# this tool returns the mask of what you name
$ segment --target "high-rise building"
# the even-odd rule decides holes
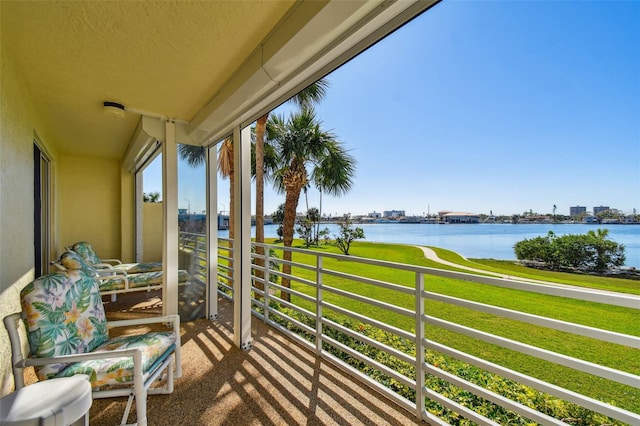
[[[390,211],[383,211],[383,217],[387,218],[400,217],[404,217],[405,215],[405,211],[403,210],[392,210]]]
[[[586,207],[584,206],[573,206],[575,207],[570,207],[570,215],[571,217],[578,216],[581,214],[586,213]]]
[[[599,207],[594,206],[593,209],[593,213],[594,215],[598,215],[598,213],[605,211],[610,210],[610,207],[608,206],[597,206]]]

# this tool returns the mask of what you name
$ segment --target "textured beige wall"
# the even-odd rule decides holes
[[[47,132],[31,102],[31,95],[20,71],[4,45],[0,49],[0,228],[0,319],[10,313],[19,311],[19,291],[34,278],[33,191],[33,146],[35,132],[39,135],[42,143],[52,157],[52,167],[55,167],[55,151],[52,146],[47,146]],[[13,378],[10,367],[11,353],[7,334],[4,327],[0,325],[0,394],[5,396],[13,387]]]
[[[65,155],[61,155],[59,163],[59,212],[59,231],[60,241],[63,247],[79,241],[89,241],[100,257],[109,258],[121,258],[121,178],[119,161],[115,160],[92,157],[80,157]]]
[[[162,261],[163,245],[163,203],[143,203],[143,262],[158,261]]]

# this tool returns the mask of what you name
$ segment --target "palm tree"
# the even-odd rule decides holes
[[[270,111],[257,119],[255,130],[255,169],[256,191],[256,234],[255,241],[259,243],[264,243],[264,192],[265,148],[264,137],[267,123]],[[308,107],[324,98],[329,85],[328,80],[324,79],[320,79],[306,88],[289,100],[301,107]],[[264,255],[264,251],[262,247],[256,247],[256,253],[259,255]],[[264,266],[263,259],[257,258],[255,263],[259,266]],[[262,272],[258,269],[255,274],[262,278]],[[258,288],[262,288],[261,284],[258,284]]]
[[[257,119],[255,134],[255,162],[256,166],[255,170],[256,188],[256,242],[264,242],[264,172],[265,168],[264,159],[265,152],[264,141],[264,137],[267,123],[270,111]],[[320,102],[325,96],[329,86],[329,81],[323,78],[317,81],[306,88],[289,100],[302,108],[309,107],[316,103]]]
[[[235,198],[234,195],[234,154],[233,139],[231,135],[230,137],[225,138],[220,147],[218,153],[217,170],[223,178],[229,178],[230,185],[229,186],[230,190],[229,207],[229,239],[233,240],[234,236],[234,212],[235,214],[234,203]]]
[[[158,192],[152,192],[148,193],[143,193],[143,202],[154,203],[158,203],[160,200],[160,193]]]
[[[346,193],[353,186],[352,178],[355,168],[355,160],[336,139],[336,135],[322,129],[313,109],[309,107],[304,107],[299,111],[291,114],[286,121],[283,116],[273,115],[269,118],[267,129],[269,144],[275,150],[278,163],[273,175],[277,191],[285,194],[285,204],[283,224],[283,246],[292,247],[297,207],[301,191],[310,181],[322,190],[336,196]],[[282,258],[286,261],[291,261],[291,252],[285,251]],[[285,261],[283,268],[284,274],[290,274],[291,268]],[[290,286],[289,279],[283,278],[282,283],[286,288]],[[283,293],[282,298],[288,302],[290,298],[289,293]]]
[[[218,153],[218,158],[217,167],[218,171],[222,177],[230,179],[230,196],[229,219],[229,238],[233,239],[234,235],[233,224],[234,209],[233,205],[234,199],[234,174],[233,151],[233,141],[232,136],[225,138],[220,147]],[[205,164],[206,156],[206,148],[202,146],[198,146],[181,144],[178,150],[180,158],[186,161],[192,167],[197,167]]]

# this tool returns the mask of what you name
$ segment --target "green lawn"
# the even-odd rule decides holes
[[[630,309],[506,289],[458,280],[425,275],[425,287],[427,291],[443,294],[636,336],[640,336],[639,310]],[[426,301],[425,312],[429,315],[571,356],[640,375],[640,350],[633,349],[553,330],[435,301]],[[428,326],[426,332],[428,338],[494,362],[604,401],[613,401],[617,406],[640,413],[640,389],[614,383],[464,336],[433,326]],[[577,275],[542,271],[522,267],[510,262],[478,260],[466,261],[454,253],[435,248],[441,258],[463,265],[494,272],[516,275],[528,278],[638,294],[640,282],[626,279]],[[453,269],[426,259],[419,248],[403,245],[356,242],[351,249],[352,256],[356,256],[443,269]],[[324,268],[412,287],[415,281],[415,273],[325,258]],[[413,310],[414,302],[411,296],[381,288],[325,275],[323,284]],[[416,329],[414,320],[380,308],[325,292],[324,299],[331,303],[409,331]],[[315,265],[315,256],[294,252],[293,261]],[[316,272],[294,267],[293,274],[314,281]],[[293,282],[292,287],[299,291],[315,296],[315,290],[302,284]],[[339,253],[335,247],[321,246],[312,250],[331,253]],[[292,301],[313,311],[314,306],[293,296]]]

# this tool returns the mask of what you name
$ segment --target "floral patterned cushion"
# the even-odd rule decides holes
[[[86,242],[77,242],[70,248],[75,252],[79,254],[85,261],[91,265],[101,263],[101,261],[99,257],[92,247],[90,243]]]
[[[94,352],[122,349],[140,348],[142,350],[143,370],[145,379],[165,357],[172,352],[175,346],[175,334],[171,332],[154,332],[142,335],[132,336],[123,336],[111,339],[100,346]],[[56,377],[68,377],[77,374],[87,374],[94,389],[107,385],[115,385],[133,381],[133,357],[119,357],[113,358],[79,362],[71,365],[59,373]]]
[[[128,278],[130,288],[138,288],[156,285],[161,285],[162,283],[163,271],[157,272],[148,272],[144,273],[127,275],[127,280]],[[125,288],[124,280],[115,277],[114,278],[102,280],[99,285],[101,291],[107,291],[120,290]],[[184,283],[190,280],[190,276],[186,270],[178,270],[178,283]]]
[[[162,271],[162,262],[145,262],[143,263],[132,263],[113,265],[114,269],[127,272],[129,274],[143,273],[146,272]]]
[[[75,270],[80,270],[85,273],[89,277],[95,277],[97,274],[96,270],[81,257],[78,253],[71,251],[67,251],[62,254],[60,258],[60,262],[66,269],[70,271]]]
[[[135,263],[119,264],[113,265],[113,268],[119,270],[126,272],[129,274],[157,271],[162,271],[162,262],[145,262],[143,263]],[[77,253],[91,266],[102,263],[102,261],[92,247],[90,243],[86,242],[76,242],[71,248],[71,250]]]
[[[49,274],[41,277],[28,284],[21,292],[20,296],[24,321],[27,329],[30,352],[33,357],[49,357],[90,352],[108,340],[107,323],[99,289],[96,280],[79,270]],[[68,364],[53,364],[36,369],[38,377],[42,380],[53,377]]]

